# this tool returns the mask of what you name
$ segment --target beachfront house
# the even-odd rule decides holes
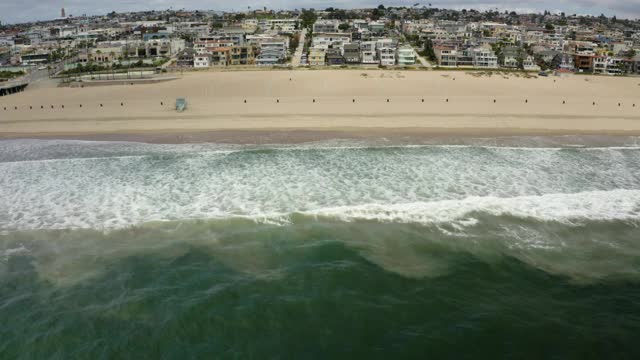
[[[176,62],[176,65],[182,67],[194,67],[194,61],[196,53],[193,49],[188,48],[183,50],[178,54]]]
[[[235,45],[233,41],[227,40],[216,39],[206,38],[201,38],[195,42],[193,48],[197,54],[210,54],[214,49],[225,48],[229,48]]]
[[[396,64],[396,49],[392,47],[381,47],[376,49],[377,51],[377,55],[381,66],[392,66]]]
[[[631,60],[632,62],[632,73],[636,74],[640,74],[640,53],[639,53]]]
[[[537,65],[533,56],[529,55],[527,55],[523,60],[523,69],[526,71],[539,71],[541,70],[540,66]]]
[[[489,68],[491,69],[498,68],[498,59],[494,52],[490,50],[483,48],[477,48],[472,50],[473,66],[477,68]]]
[[[343,48],[343,55],[346,63],[351,64],[358,64],[361,62],[360,45],[359,43],[353,43],[349,44],[345,44]]]
[[[325,49],[319,48],[311,48],[309,54],[309,65],[314,66],[323,66],[325,65],[326,51]]]
[[[571,72],[575,71],[574,60],[573,56],[570,55],[565,53],[561,53],[556,56],[552,62],[551,65],[552,68],[555,69]]]
[[[512,68],[514,69],[519,67],[519,61],[521,54],[521,50],[516,47],[508,47],[503,50],[503,62],[502,66],[506,68]]]
[[[341,54],[340,49],[336,49],[332,48],[326,51],[326,64],[335,66],[336,65],[342,65],[346,62]]]
[[[605,56],[595,56],[593,59],[593,73],[600,74],[614,75],[618,75],[624,72],[628,69],[628,63],[622,58],[613,57]]]
[[[415,65],[416,61],[416,56],[415,52],[412,47],[408,46],[404,46],[400,48],[399,48],[397,52],[397,55],[398,65],[404,66],[408,66]]]
[[[206,54],[201,54],[203,55],[195,55],[194,58],[194,68],[206,68],[210,67],[211,62],[211,58],[210,55]]]
[[[361,53],[360,56],[362,64],[378,64],[378,61],[376,51],[376,41],[361,41],[360,44],[360,49]]]
[[[273,41],[264,41],[260,42],[259,47],[259,54],[256,58],[255,63],[262,66],[271,66],[282,63],[287,57],[288,46],[288,42],[275,40]]]
[[[594,55],[585,55],[577,54],[575,55],[574,56],[574,65],[577,70],[581,72],[591,72],[593,69]]]
[[[243,45],[241,46],[235,46],[231,47],[230,52],[230,60],[229,65],[250,65],[255,63],[255,47],[251,45]]]
[[[437,61],[440,66],[447,67],[456,67],[457,65],[458,51],[452,46],[434,46],[434,52],[436,56]]]
[[[210,61],[210,66],[228,66],[230,62],[230,53],[231,47],[220,47],[218,48],[213,48],[209,49]]]

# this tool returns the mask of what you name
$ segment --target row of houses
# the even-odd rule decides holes
[[[493,22],[474,22],[431,20],[407,21],[402,23],[402,31],[419,42],[432,42],[437,65],[448,67],[464,66],[482,68],[519,68],[531,71],[536,71],[545,68],[570,72],[587,72],[614,75],[625,73],[638,73],[638,50],[640,46],[640,39],[636,33],[594,28],[575,24],[538,26],[532,24],[522,25],[511,25]]]
[[[186,46],[186,42],[182,39],[173,39],[164,38],[160,39],[151,39],[146,41],[138,40],[131,41],[129,40],[98,42],[94,48],[80,49],[76,58],[78,63],[85,63],[112,64],[125,59],[136,58],[151,58],[162,57],[169,58],[181,52]]]
[[[213,66],[252,65],[270,66],[283,63],[289,55],[289,37],[285,36],[266,34],[235,36],[227,34],[219,34],[202,37],[193,43],[193,48],[182,52],[178,58],[177,65],[185,67],[205,68]]]
[[[416,64],[417,55],[411,46],[400,44],[397,33],[391,36],[392,31],[385,20],[374,20],[356,19],[344,24],[337,20],[329,19],[322,19],[315,22],[313,26],[313,37],[310,44],[307,63],[312,66],[355,64],[390,66],[398,65],[407,66]]]
[[[359,64],[371,65],[392,66],[396,65],[407,66],[415,65],[417,56],[414,50],[409,46],[398,46],[397,42],[373,42],[375,41],[361,42],[358,41],[350,43],[345,43],[340,46],[325,48],[319,47],[310,49],[308,60],[309,65],[314,66],[332,65]]]

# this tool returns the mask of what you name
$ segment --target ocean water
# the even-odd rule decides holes
[[[549,358],[640,359],[637,339],[640,332],[640,149],[635,138],[616,147],[562,145],[529,138],[507,146],[488,146],[486,141],[463,145],[393,145],[370,141],[330,141],[299,145],[154,144],[49,140],[0,140],[0,359],[214,358],[219,359],[434,358]]]

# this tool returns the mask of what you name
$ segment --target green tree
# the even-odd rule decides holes
[[[311,28],[316,21],[317,19],[317,14],[316,16],[314,9],[306,10],[303,9],[302,12],[301,16],[302,20],[302,26],[305,28]]]
[[[349,24],[345,23],[341,23],[338,27],[341,31],[345,31],[349,29]]]
[[[429,61],[435,62],[437,60],[433,46],[433,43],[430,38],[425,41],[425,55]]]

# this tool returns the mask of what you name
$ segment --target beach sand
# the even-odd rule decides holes
[[[0,98],[0,138],[63,138],[125,140],[167,142],[255,140],[276,139],[282,142],[310,141],[328,138],[383,136],[459,136],[471,135],[494,136],[517,135],[640,135],[640,78],[617,78],[600,76],[532,77],[510,74],[479,75],[460,71],[332,70],[298,70],[287,71],[190,72],[183,74],[179,79],[158,84],[75,88],[38,87],[13,95]],[[173,110],[177,97],[186,97],[189,108],[181,114]]]

